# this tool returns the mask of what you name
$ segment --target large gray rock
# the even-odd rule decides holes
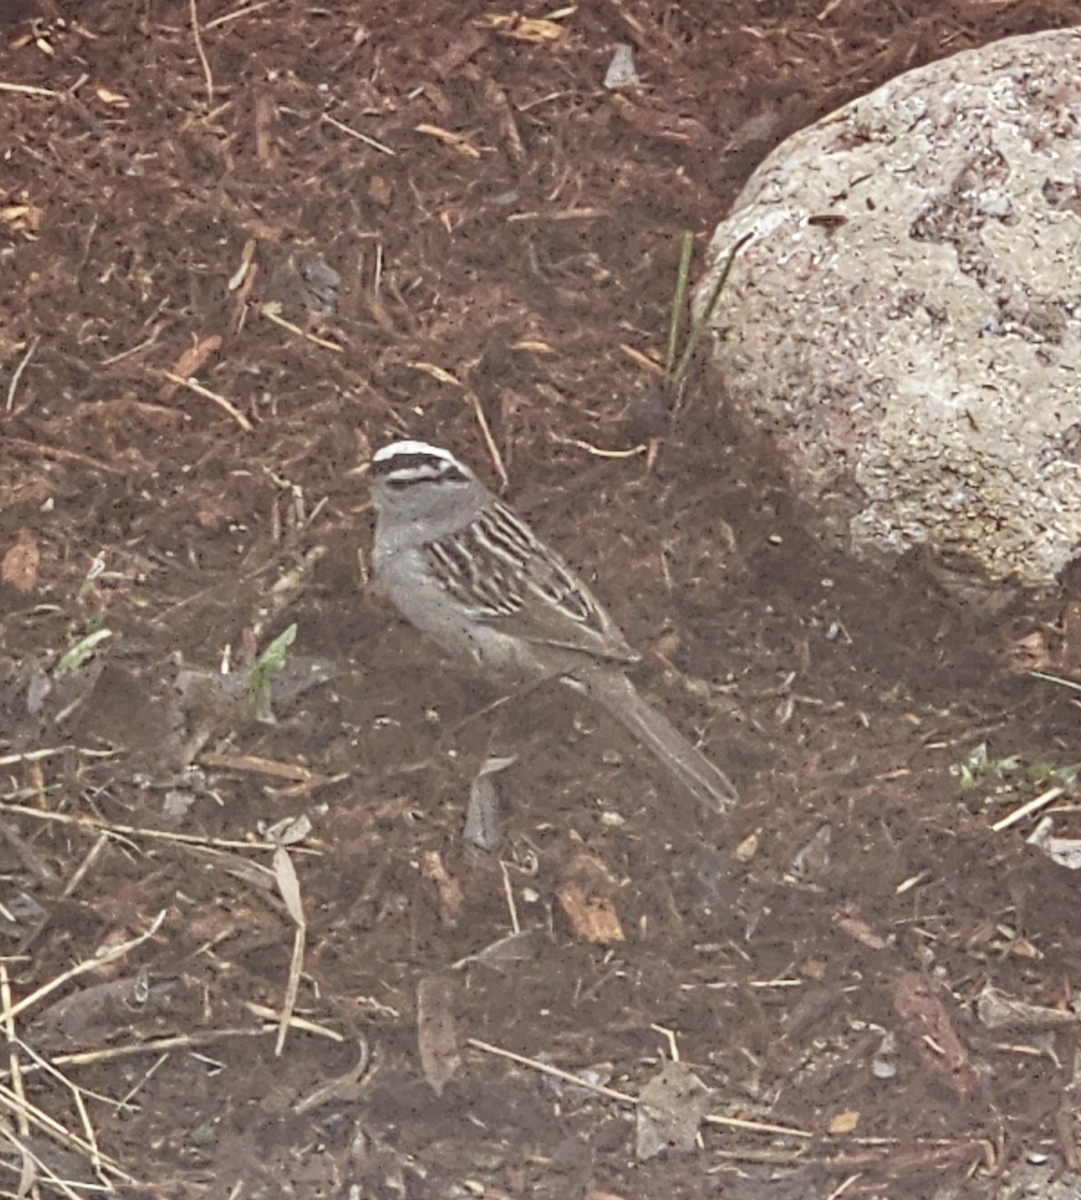
[[[711,272],[696,296],[701,306],[730,247],[746,232],[755,235],[740,253],[714,319],[715,351],[736,416],[752,427],[773,431],[793,485],[824,532],[858,554],[896,553],[926,543],[948,565],[973,569],[988,580],[1047,584],[1081,548],[1081,89],[1081,30],[1063,30],[1007,39],[907,73],[788,139],[754,173],[711,243]]]

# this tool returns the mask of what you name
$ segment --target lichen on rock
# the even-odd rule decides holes
[[[926,545],[947,565],[963,564],[994,583],[1048,584],[1081,548],[1081,325],[1081,30],[1060,30],[1004,40],[904,74],[787,140],[754,173],[711,242],[711,269],[697,293],[702,305],[731,246],[748,231],[755,235],[740,253],[713,322],[716,356],[734,416],[746,425],[773,434],[793,487],[822,532],[859,555],[891,554]]]

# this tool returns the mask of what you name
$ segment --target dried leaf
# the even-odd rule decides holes
[[[312,824],[306,813],[299,816],[284,818],[267,828],[264,835],[267,841],[273,842],[281,846],[288,846],[298,844],[308,837],[312,828]],[[283,773],[285,778],[290,778],[294,776]],[[310,778],[306,774],[303,778]]]
[[[830,825],[826,824],[819,828],[813,837],[794,856],[789,871],[794,878],[801,881],[812,882],[822,877],[828,869],[830,862],[830,853],[832,838],[832,830]]]
[[[469,802],[463,835],[466,841],[485,851],[493,851],[500,841],[499,812],[500,801],[492,777],[516,762],[516,756],[488,758],[481,766],[471,785]]]
[[[0,579],[22,593],[29,592],[36,585],[40,560],[40,551],[37,541],[29,531],[24,528],[19,528],[14,541],[6,551],[0,565]]]
[[[457,1025],[451,1009],[452,990],[449,981],[441,977],[433,976],[422,979],[418,987],[417,1011],[418,1043],[421,1064],[425,1078],[438,1096],[442,1095],[445,1085],[461,1069],[461,1056],[458,1048]]]
[[[273,864],[278,887],[291,917],[299,928],[305,928],[306,926],[297,874],[291,857],[284,846],[279,845],[275,850]]]
[[[710,1089],[682,1062],[670,1062],[640,1090],[636,1122],[636,1156],[641,1162],[666,1151],[689,1152],[694,1149],[700,1125],[709,1105]]]
[[[1081,870],[1081,840],[1052,836],[1054,821],[1052,817],[1045,816],[1026,840],[1028,844],[1036,846],[1054,862],[1070,870]]]
[[[295,1006],[302,972],[306,938],[306,926],[299,922],[294,932],[294,941],[285,993],[281,1010],[279,1027],[275,1047],[275,1056],[280,1057],[287,1036]],[[278,853],[287,854],[283,849]]]

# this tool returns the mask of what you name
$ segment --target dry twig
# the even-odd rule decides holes
[[[344,348],[340,345],[317,336],[288,321],[280,316],[280,305],[275,302],[268,302],[260,307],[261,314],[272,322],[313,343],[337,353],[344,353]]]
[[[191,22],[195,47],[203,70],[207,93],[207,103],[208,109],[213,106],[214,86],[210,66],[203,46],[198,17],[196,0],[190,0],[190,6]]]
[[[280,2],[280,0],[261,0],[250,5],[219,16],[206,23],[203,27],[204,31],[208,31],[233,21],[252,14]]]
[[[57,447],[6,435],[0,435],[0,445],[4,445],[43,457],[57,460],[74,462],[116,476],[125,476],[129,474],[128,470],[114,467],[91,457],[62,447]]]
[[[1043,808],[1064,794],[1066,789],[1056,784],[1013,810],[990,827],[993,832],[998,832],[1010,827]]]
[[[321,119],[339,130],[369,146],[389,156],[396,156],[396,151],[375,139],[354,129],[326,113],[322,113]]]
[[[273,851],[277,848],[271,843],[234,841],[168,831],[142,828],[126,825],[109,825],[91,818],[72,816],[68,814],[45,811],[19,804],[1,804],[0,811],[14,813],[45,821],[77,826],[98,833],[104,833],[118,840],[144,838],[168,841],[180,844],[224,850],[240,849],[244,850]],[[313,854],[319,852],[306,847],[294,847],[295,852]]]
[[[474,1038],[467,1038],[467,1044],[483,1052],[504,1058],[613,1100],[636,1107],[641,1103],[638,1097],[587,1080],[544,1062],[500,1048]],[[756,1133],[773,1134],[811,1140],[816,1136],[810,1131],[790,1127],[707,1114],[703,1119],[709,1123]]]
[[[70,981],[88,972],[124,956],[156,934],[166,916],[164,908],[145,931],[134,938],[111,947],[89,959],[83,961],[44,984],[19,1001],[10,1006],[4,1014],[6,1019],[10,1019],[34,1005]]]
[[[456,387],[463,393],[472,408],[487,449],[504,489],[509,485],[509,479],[504,462],[496,444],[479,398],[470,388],[449,372],[435,364],[422,361],[412,361],[408,365],[429,375],[440,382]]]
[[[28,95],[52,97],[59,97],[63,94],[53,90],[36,86],[5,82],[0,82],[0,92],[9,92]]]
[[[185,388],[200,396],[210,400],[217,405],[238,424],[240,428],[246,432],[252,432],[253,426],[246,416],[242,413],[228,400],[224,397],[207,389],[192,379],[181,376],[167,370],[160,371],[162,377],[177,385]]]
[[[17,365],[12,374],[7,393],[6,402],[6,411],[10,414],[13,410],[15,396],[20,378],[36,350],[41,340],[40,334],[32,342],[23,357]]]

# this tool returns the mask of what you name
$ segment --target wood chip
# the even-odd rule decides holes
[[[37,581],[40,558],[40,551],[37,541],[29,531],[21,527],[0,562],[0,579],[20,592],[26,593],[32,590]]]
[[[829,1122],[828,1131],[831,1135],[841,1135],[853,1133],[859,1125],[860,1119],[860,1112],[856,1110],[845,1110],[833,1117]]]
[[[924,1066],[944,1080],[958,1096],[968,1096],[976,1089],[977,1083],[967,1050],[954,1028],[951,1008],[947,1001],[948,993],[944,994],[930,978],[915,972],[904,972],[894,980],[890,989],[894,1006]]]
[[[690,146],[707,147],[712,139],[710,133],[702,123],[694,118],[684,117],[672,112],[636,103],[624,95],[613,93],[608,98],[617,113],[632,129],[646,137]]]
[[[180,354],[170,368],[173,375],[185,378],[195,375],[206,362],[222,345],[222,338],[217,335],[211,335],[197,341],[194,345]],[[162,402],[171,402],[182,384],[170,381],[162,385],[157,395]]]
[[[611,874],[601,861],[587,854],[581,854],[572,861],[568,869],[568,879],[558,893],[559,903],[580,940],[595,944],[610,944],[623,942],[625,938],[614,902],[620,888],[618,880]]]
[[[438,851],[429,851],[424,854],[422,861],[422,875],[435,885],[439,896],[442,922],[449,927],[453,927],[464,903],[464,895],[458,880],[449,873]]]
[[[415,131],[433,137],[468,157],[480,159],[482,153],[469,143],[468,139],[461,135],[434,125],[423,123],[415,127]]]
[[[506,37],[535,44],[551,44],[561,41],[567,36],[565,28],[554,21],[540,18],[529,18],[521,17],[516,14],[487,14],[482,20],[483,24]]]

